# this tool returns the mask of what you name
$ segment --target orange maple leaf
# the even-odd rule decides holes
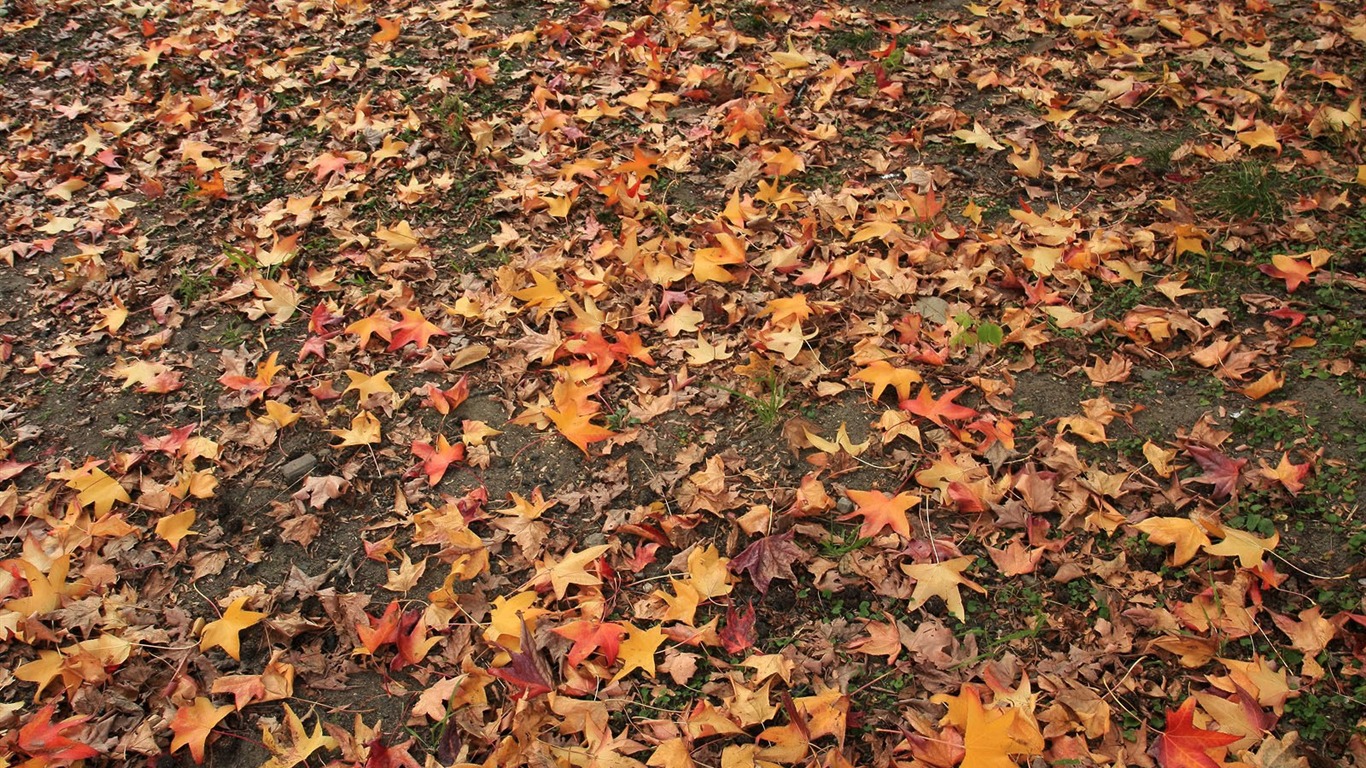
[[[867,383],[873,385],[872,399],[878,400],[889,386],[895,390],[900,400],[904,401],[910,399],[910,385],[921,381],[921,375],[915,370],[895,367],[885,360],[875,360],[862,370],[850,376],[850,379]]]
[[[586,455],[590,455],[587,447],[592,443],[612,438],[617,434],[605,427],[592,423],[591,419],[599,410],[599,406],[589,398],[597,391],[597,387],[582,386],[567,378],[557,383],[553,392],[554,408],[544,408],[543,412],[563,435],[581,449]]]
[[[372,335],[376,335],[387,341],[392,341],[392,330],[395,324],[384,312],[376,312],[350,324],[344,329],[345,333],[356,335],[360,337],[359,348],[363,350],[368,343]]]
[[[595,651],[600,650],[607,664],[610,665],[616,662],[622,637],[626,632],[626,627],[618,623],[583,620],[577,620],[551,630],[557,634],[574,642],[567,656],[567,662],[570,667],[576,667]]]
[[[1309,276],[1318,268],[1309,261],[1303,261],[1284,254],[1277,254],[1272,257],[1271,264],[1258,265],[1259,270],[1271,277],[1285,280],[1287,292],[1293,292],[1301,285],[1309,280]]]
[[[410,342],[414,343],[419,350],[425,349],[431,336],[446,336],[448,333],[426,319],[419,310],[401,309],[400,313],[403,319],[392,325],[393,335],[386,351],[395,351]]]
[[[258,364],[256,376],[252,377],[238,375],[226,374],[219,378],[219,382],[232,389],[240,391],[248,395],[252,401],[260,399],[272,385],[272,381],[275,375],[285,367],[276,363],[278,353],[272,352],[266,360]]]
[[[435,447],[425,441],[415,440],[412,444],[412,453],[423,461],[422,467],[429,480],[429,485],[434,486],[438,484],[451,464],[456,463],[464,459],[466,454],[466,448],[464,444],[459,442],[453,446],[449,443],[444,435],[438,435],[438,441]]]
[[[368,625],[357,625],[356,630],[364,648],[372,655],[385,644],[397,642],[402,617],[399,611],[399,605],[397,600],[392,600],[380,618],[368,617]]]
[[[658,179],[658,174],[654,168],[659,159],[659,154],[643,152],[638,145],[633,148],[633,160],[620,164],[613,171],[623,175],[630,173],[634,173],[636,177],[641,179],[653,177]]]
[[[16,741],[18,749],[33,757],[31,764],[45,766],[99,756],[99,751],[66,735],[90,719],[89,715],[69,717],[57,723],[52,722],[56,704],[50,703],[41,709],[19,728]]]
[[[188,746],[196,764],[203,764],[207,738],[218,723],[236,709],[230,705],[215,707],[209,699],[201,696],[196,698],[193,705],[180,706],[170,724],[174,737],[171,744],[172,753],[184,746]]]
[[[891,497],[879,490],[865,491],[849,490],[846,495],[858,506],[855,510],[840,519],[847,519],[857,516],[863,516],[863,523],[859,533],[859,537],[872,537],[888,527],[905,538],[910,538],[910,527],[906,512],[921,501],[920,496],[904,492]]]
[[[376,18],[376,22],[381,30],[372,35],[371,42],[381,44],[391,42],[397,39],[401,31],[401,22],[397,19]]]
[[[933,399],[927,386],[923,385],[916,399],[904,399],[899,403],[902,409],[923,417],[940,426],[945,426],[944,419],[959,420],[978,416],[978,411],[951,402],[968,388],[960,387],[945,393],[937,399]]]

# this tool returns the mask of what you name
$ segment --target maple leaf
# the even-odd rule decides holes
[[[181,389],[184,383],[181,374],[162,363],[138,360],[126,363],[120,363],[110,370],[111,376],[124,378],[122,388],[125,389],[136,384],[140,393],[147,394],[165,394]]]
[[[1150,517],[1135,525],[1137,529],[1148,535],[1151,541],[1160,545],[1176,545],[1169,560],[1173,566],[1180,566],[1188,562],[1201,547],[1208,546],[1211,542],[1202,526],[1187,518]]]
[[[644,631],[628,623],[626,639],[620,643],[619,654],[623,664],[622,668],[614,675],[609,684],[614,684],[636,669],[640,669],[653,678],[656,670],[654,655],[665,639],[661,624]]]
[[[521,641],[519,650],[511,654],[509,664],[505,667],[488,669],[489,674],[510,683],[518,688],[516,698],[533,698],[549,693],[554,690],[549,670],[547,670],[528,628],[525,620],[521,620]]]
[[[633,148],[633,159],[616,166],[613,171],[619,174],[634,174],[639,178],[658,178],[658,174],[654,168],[659,160],[658,154],[644,152],[637,143]]]
[[[298,715],[286,703],[285,708],[285,722],[290,742],[289,746],[284,748],[266,726],[262,726],[262,741],[273,757],[259,768],[291,768],[307,760],[312,754],[320,749],[332,750],[337,748],[337,740],[329,736],[325,735],[321,718],[315,723],[313,733],[309,734]]]
[[[543,412],[563,435],[582,450],[586,456],[590,455],[588,448],[590,444],[615,437],[616,433],[605,427],[592,423],[591,419],[597,414],[599,406],[589,398],[596,392],[596,387],[582,387],[567,377],[557,383],[552,394],[555,408],[544,408]]]
[[[526,303],[526,307],[536,307],[538,311],[538,317],[542,318],[551,311],[565,303],[568,299],[559,289],[557,283],[553,278],[532,270],[531,275],[534,282],[533,286],[517,291],[513,291],[508,294]]]
[[[353,334],[359,336],[359,349],[364,350],[372,335],[378,336],[386,341],[390,341],[392,337],[392,330],[395,325],[391,318],[381,312],[377,312],[350,324],[344,329],[344,333]]]
[[[964,556],[941,562],[918,564],[902,564],[901,569],[917,581],[907,610],[913,610],[921,606],[931,597],[937,596],[944,600],[951,614],[961,621],[965,621],[965,611],[959,588],[965,586],[980,593],[986,594],[986,589],[961,574],[973,563],[974,557]]]
[[[724,232],[716,235],[717,246],[698,249],[694,254],[692,273],[699,284],[710,281],[724,283],[731,282],[736,278],[724,267],[745,264],[745,241]]]
[[[327,431],[340,438],[341,442],[330,445],[334,450],[350,446],[358,446],[369,445],[381,440],[381,429],[379,420],[368,411],[362,411],[353,418],[350,429],[331,429]]]
[[[719,634],[719,638],[723,647],[731,654],[737,654],[753,646],[757,639],[757,632],[755,627],[756,613],[752,603],[747,602],[744,611],[736,612],[734,604],[727,606],[727,610],[725,623]]]
[[[391,326],[392,337],[386,351],[394,351],[411,342],[420,350],[427,348],[431,336],[445,336],[449,334],[438,326],[430,322],[422,315],[420,311],[408,309],[399,309],[402,319]]]
[[[896,368],[885,360],[875,360],[867,365],[864,369],[848,378],[872,384],[873,388],[872,397],[875,401],[879,399],[885,390],[890,386],[896,392],[899,400],[909,400],[911,384],[921,382],[921,375],[913,369]]]
[[[944,419],[959,420],[977,416],[978,412],[972,409],[952,402],[956,397],[966,390],[965,386],[948,391],[937,399],[933,399],[927,386],[922,386],[916,399],[904,399],[899,403],[902,409],[925,418],[938,425],[945,426]]]
[[[102,518],[110,513],[114,503],[131,503],[131,497],[122,487],[119,482],[99,468],[103,461],[89,461],[79,469],[61,473],[54,473],[54,477],[65,480],[65,486],[79,492],[77,503],[84,507],[91,506],[97,518]]]
[[[371,42],[377,44],[382,44],[391,42],[397,39],[401,31],[401,21],[397,19],[376,18],[376,22],[380,30],[372,35]]]
[[[714,544],[706,547],[695,547],[689,552],[687,560],[688,570],[694,587],[702,598],[709,599],[720,597],[730,593],[733,589],[730,573],[727,567],[731,559],[722,557]]]
[[[38,766],[52,765],[56,762],[68,762],[98,756],[101,752],[67,735],[91,719],[89,715],[69,717],[56,723],[51,722],[57,705],[50,702],[33,715],[19,728],[15,743],[18,749],[39,761],[31,764]]]
[[[987,710],[983,705],[976,686],[964,685],[959,696],[937,695],[932,700],[948,705],[948,712],[941,722],[950,723],[962,728],[964,756],[958,768],[1012,768],[1018,764],[1010,755],[1031,755],[1041,753],[1043,744],[1033,723],[1024,720],[1026,716],[1022,710],[1015,708]]]
[[[1244,568],[1256,568],[1262,561],[1265,553],[1275,548],[1279,542],[1279,534],[1274,531],[1270,537],[1264,539],[1258,538],[1247,532],[1225,527],[1222,532],[1223,540],[1217,544],[1206,544],[1203,548],[1206,553],[1226,557],[1237,557]]]
[[[155,533],[170,544],[174,552],[178,550],[178,545],[185,537],[197,532],[189,530],[196,518],[196,511],[192,508],[186,508],[180,512],[160,518],[155,527]]]
[[[1316,265],[1309,261],[1303,261],[1284,254],[1276,254],[1272,256],[1271,264],[1263,264],[1258,266],[1259,270],[1271,277],[1284,280],[1288,292],[1293,292],[1301,285],[1309,280],[1309,276],[1316,270]]]
[[[1167,710],[1166,728],[1154,744],[1154,751],[1162,768],[1220,768],[1225,747],[1239,740],[1238,736],[1215,731],[1204,730],[1193,726],[1193,716],[1196,699],[1192,697],[1187,699],[1175,710]],[[1217,750],[1214,757],[1210,754],[1212,750]]]
[[[359,371],[349,369],[343,372],[350,378],[350,383],[343,391],[343,395],[351,391],[356,391],[362,404],[372,395],[382,393],[394,394],[394,390],[387,380],[390,375],[394,374],[395,370],[386,370],[371,376]]]
[[[429,485],[434,486],[438,484],[451,464],[461,461],[466,457],[466,446],[462,443],[458,442],[453,446],[449,443],[444,435],[438,435],[438,441],[435,447],[424,441],[414,440],[411,449],[413,454],[423,460],[422,469],[428,475]]]
[[[240,632],[258,623],[269,614],[243,609],[248,597],[239,597],[231,603],[221,618],[204,626],[200,641],[200,650],[205,651],[214,647],[221,647],[232,658],[240,661]]]
[[[424,406],[429,405],[442,415],[447,415],[453,410],[459,407],[469,397],[469,388],[468,375],[463,375],[453,386],[445,390],[431,384],[426,385],[425,393],[427,397],[421,402]]]
[[[1206,472],[1192,479],[1196,481],[1214,485],[1215,497],[1226,497],[1235,494],[1242,468],[1249,463],[1247,459],[1232,459],[1216,449],[1196,444],[1186,446],[1187,451]]]
[[[1303,481],[1312,467],[1310,463],[1300,464],[1295,464],[1290,461],[1287,453],[1283,452],[1282,457],[1277,467],[1272,468],[1263,463],[1260,472],[1261,476],[1270,480],[1280,482],[1292,496],[1296,496],[1305,486]]]
[[[960,140],[977,147],[979,151],[988,150],[999,151],[1004,150],[1005,146],[996,141],[986,129],[979,122],[975,122],[972,130],[962,129],[955,131],[952,135]]]
[[[570,551],[553,566],[545,567],[538,571],[533,583],[542,583],[549,581],[558,599],[563,599],[570,585],[596,586],[601,584],[601,578],[587,571],[587,567],[609,550],[612,545],[596,545],[577,553]]]
[[[230,705],[215,707],[209,699],[201,696],[195,699],[193,705],[184,705],[178,708],[170,724],[174,736],[169,750],[173,753],[186,745],[189,749],[196,764],[202,764],[205,756],[206,740],[216,725],[236,709]]]
[[[841,422],[834,441],[829,441],[808,430],[804,430],[804,436],[811,446],[825,453],[835,455],[842,452],[852,457],[857,457],[867,450],[871,443],[871,438],[857,444],[853,443],[848,433],[846,422]]]
[[[729,567],[732,572],[738,574],[748,572],[752,581],[761,594],[766,592],[773,579],[780,578],[796,582],[796,577],[791,568],[793,563],[803,559],[806,554],[794,544],[795,530],[790,530],[785,533],[763,537],[753,542],[730,562]]]
[[[904,538],[909,539],[911,535],[910,526],[906,513],[910,509],[922,501],[922,497],[906,492],[899,493],[894,497],[877,490],[865,491],[849,490],[846,495],[857,505],[855,510],[840,519],[848,519],[860,515],[864,519],[858,536],[866,538],[874,536],[889,527]]]
[[[551,630],[565,639],[573,640],[573,644],[567,656],[566,661],[570,667],[576,667],[595,651],[600,650],[607,664],[611,665],[616,662],[621,639],[626,632],[626,627],[617,623],[586,620],[580,619]]]
[[[256,376],[252,377],[230,374],[225,374],[217,380],[231,389],[237,390],[247,395],[251,401],[259,399],[271,388],[274,376],[285,367],[276,363],[278,353],[272,352],[265,361],[258,363]]]
[[[397,600],[392,600],[378,619],[367,615],[368,625],[356,625],[356,631],[364,649],[373,656],[383,644],[396,643],[399,633],[402,617],[399,611],[400,606]]]

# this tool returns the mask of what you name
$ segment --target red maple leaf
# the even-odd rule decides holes
[[[392,337],[388,346],[387,351],[395,351],[410,342],[414,342],[418,350],[425,349],[431,336],[444,336],[449,334],[426,319],[419,311],[401,308],[400,313],[403,319],[394,324],[391,329]]]
[[[791,569],[792,563],[802,558],[805,554],[793,542],[795,531],[790,530],[783,534],[767,536],[759,539],[750,545],[730,562],[729,567],[733,573],[739,574],[747,571],[756,587],[761,593],[765,593],[773,579],[780,578],[797,581]]]
[[[917,398],[901,400],[900,407],[904,410],[923,417],[936,424],[945,426],[944,419],[959,420],[978,416],[978,412],[970,408],[952,403],[954,399],[968,388],[960,387],[946,392],[937,399],[933,399],[927,386],[923,385]]]
[[[1153,747],[1159,762],[1163,768],[1220,768],[1224,747],[1239,740],[1239,736],[1196,728],[1193,724],[1193,713],[1196,702],[1194,697],[1186,699],[1176,710],[1169,710],[1167,716],[1167,727]],[[1211,756],[1210,750],[1218,750],[1218,758]]]
[[[1232,496],[1235,492],[1242,468],[1248,463],[1247,459],[1232,459],[1216,449],[1194,444],[1186,446],[1187,451],[1206,472],[1192,480],[1213,485],[1216,497]]]
[[[723,646],[729,653],[737,654],[753,646],[757,639],[757,632],[755,628],[756,613],[752,603],[747,603],[745,611],[737,612],[733,604],[727,607],[726,621],[724,626],[719,633],[719,638]]]
[[[161,451],[171,455],[176,455],[184,445],[190,435],[196,427],[196,424],[192,423],[170,430],[169,434],[153,438],[141,434],[136,435],[146,451]]]
[[[415,743],[413,739],[390,747],[383,744],[382,738],[377,737],[366,744],[368,755],[363,768],[421,768],[421,764],[416,761],[409,752]]]
[[[513,693],[514,698],[534,698],[550,692],[555,689],[550,681],[551,676],[544,662],[540,657],[537,648],[525,621],[522,619],[520,651],[512,655],[508,666],[488,669],[489,674],[513,685],[517,690]]]
[[[55,703],[50,703],[33,715],[18,731],[17,748],[37,760],[39,765],[53,765],[56,761],[67,762],[98,756],[99,751],[68,736],[68,734],[89,720],[89,716],[74,716],[52,724],[52,717],[55,711]]]

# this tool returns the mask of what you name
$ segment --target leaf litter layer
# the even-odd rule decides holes
[[[7,543],[0,569],[0,759],[9,764],[737,766],[1320,766],[1366,761],[1360,481],[1366,226],[1359,104],[1366,17],[1346,3],[1202,3],[397,3],[199,0],[158,5],[17,2],[0,14],[4,317],[0,332],[0,518]]]

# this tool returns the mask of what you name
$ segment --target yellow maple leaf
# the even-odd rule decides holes
[[[371,394],[384,393],[394,394],[394,389],[387,382],[387,377],[396,372],[392,370],[384,370],[372,376],[350,369],[343,372],[350,378],[350,383],[343,391],[343,395],[351,391],[357,391],[361,402],[365,402]]]
[[[381,437],[380,421],[368,411],[361,411],[353,419],[350,429],[332,429],[328,432],[340,438],[341,442],[332,445],[333,448],[368,445],[380,441]]]
[[[601,580],[596,574],[590,573],[586,570],[589,565],[610,549],[610,545],[596,545],[577,553],[570,551],[555,564],[539,570],[533,583],[550,582],[557,598],[563,599],[570,585],[596,586],[601,584]]]
[[[1211,542],[1203,528],[1195,522],[1187,518],[1151,517],[1135,525],[1137,529],[1148,535],[1151,541],[1160,545],[1175,545],[1175,549],[1170,559],[1171,565],[1180,566],[1188,562],[1201,547],[1207,547]]]
[[[716,237],[718,246],[698,249],[695,253],[692,273],[697,282],[702,283],[712,281],[724,283],[734,281],[734,276],[723,267],[745,263],[745,245],[743,240],[725,233],[718,233]]]
[[[1266,552],[1275,548],[1279,542],[1279,534],[1275,532],[1268,538],[1259,538],[1245,531],[1225,527],[1222,532],[1223,540],[1216,544],[1207,543],[1202,547],[1206,553],[1219,556],[1238,558],[1241,566],[1245,568],[1255,568],[1260,565]]]
[[[977,147],[979,151],[984,150],[1000,151],[1007,148],[995,140],[991,135],[979,122],[975,122],[972,130],[962,129],[955,131],[952,135],[960,140]]]
[[[183,538],[196,532],[189,530],[196,518],[196,512],[194,508],[187,508],[180,512],[160,518],[155,527],[156,534],[169,543],[173,550],[178,550],[178,545]]]
[[[221,618],[204,626],[200,641],[200,650],[205,651],[214,647],[221,647],[233,659],[240,660],[240,632],[258,623],[269,614],[243,609],[248,597],[240,597],[232,602]]]
[[[653,678],[655,671],[654,654],[666,638],[660,624],[647,630],[642,630],[628,623],[628,634],[619,647],[619,658],[623,663],[622,667],[611,680],[609,684],[614,684],[636,669],[640,669]]]
[[[902,570],[917,581],[907,610],[913,610],[921,606],[931,597],[939,597],[945,601],[951,614],[961,621],[965,621],[965,611],[959,587],[965,586],[985,595],[985,588],[962,575],[975,558],[969,556],[965,556],[941,562],[933,563],[902,565]]]
[[[549,611],[533,607],[538,597],[535,591],[529,590],[510,597],[499,596],[494,599],[490,607],[489,617],[489,625],[484,632],[484,639],[514,653],[519,652],[523,620],[528,629],[534,629],[538,617]]]
[[[729,558],[721,557],[716,545],[709,545],[705,548],[695,546],[689,554],[687,560],[688,569],[693,585],[703,599],[710,599],[720,597],[730,593],[733,587],[732,583],[734,579],[728,568]]]
[[[537,307],[538,317],[543,318],[546,314],[565,303],[566,297],[559,289],[557,283],[553,278],[533,270],[531,276],[534,282],[533,286],[516,291],[509,292],[511,296],[526,303],[526,307]]]
[[[889,387],[893,388],[897,394],[899,401],[911,398],[911,385],[922,381],[920,374],[915,370],[895,367],[885,360],[874,360],[862,370],[850,376],[851,380],[873,384],[873,400],[880,399],[884,391]]]
[[[283,747],[264,725],[262,732],[262,741],[273,756],[260,768],[291,768],[303,762],[318,749],[332,750],[337,748],[337,741],[330,736],[324,734],[321,717],[316,723],[312,734],[308,733],[301,720],[288,705],[284,705],[287,731],[292,743],[287,747]]]
[[[66,487],[79,491],[77,502],[83,507],[93,507],[96,518],[101,518],[108,514],[116,502],[129,503],[132,499],[117,481],[98,467],[101,462],[90,461],[64,478]]]

